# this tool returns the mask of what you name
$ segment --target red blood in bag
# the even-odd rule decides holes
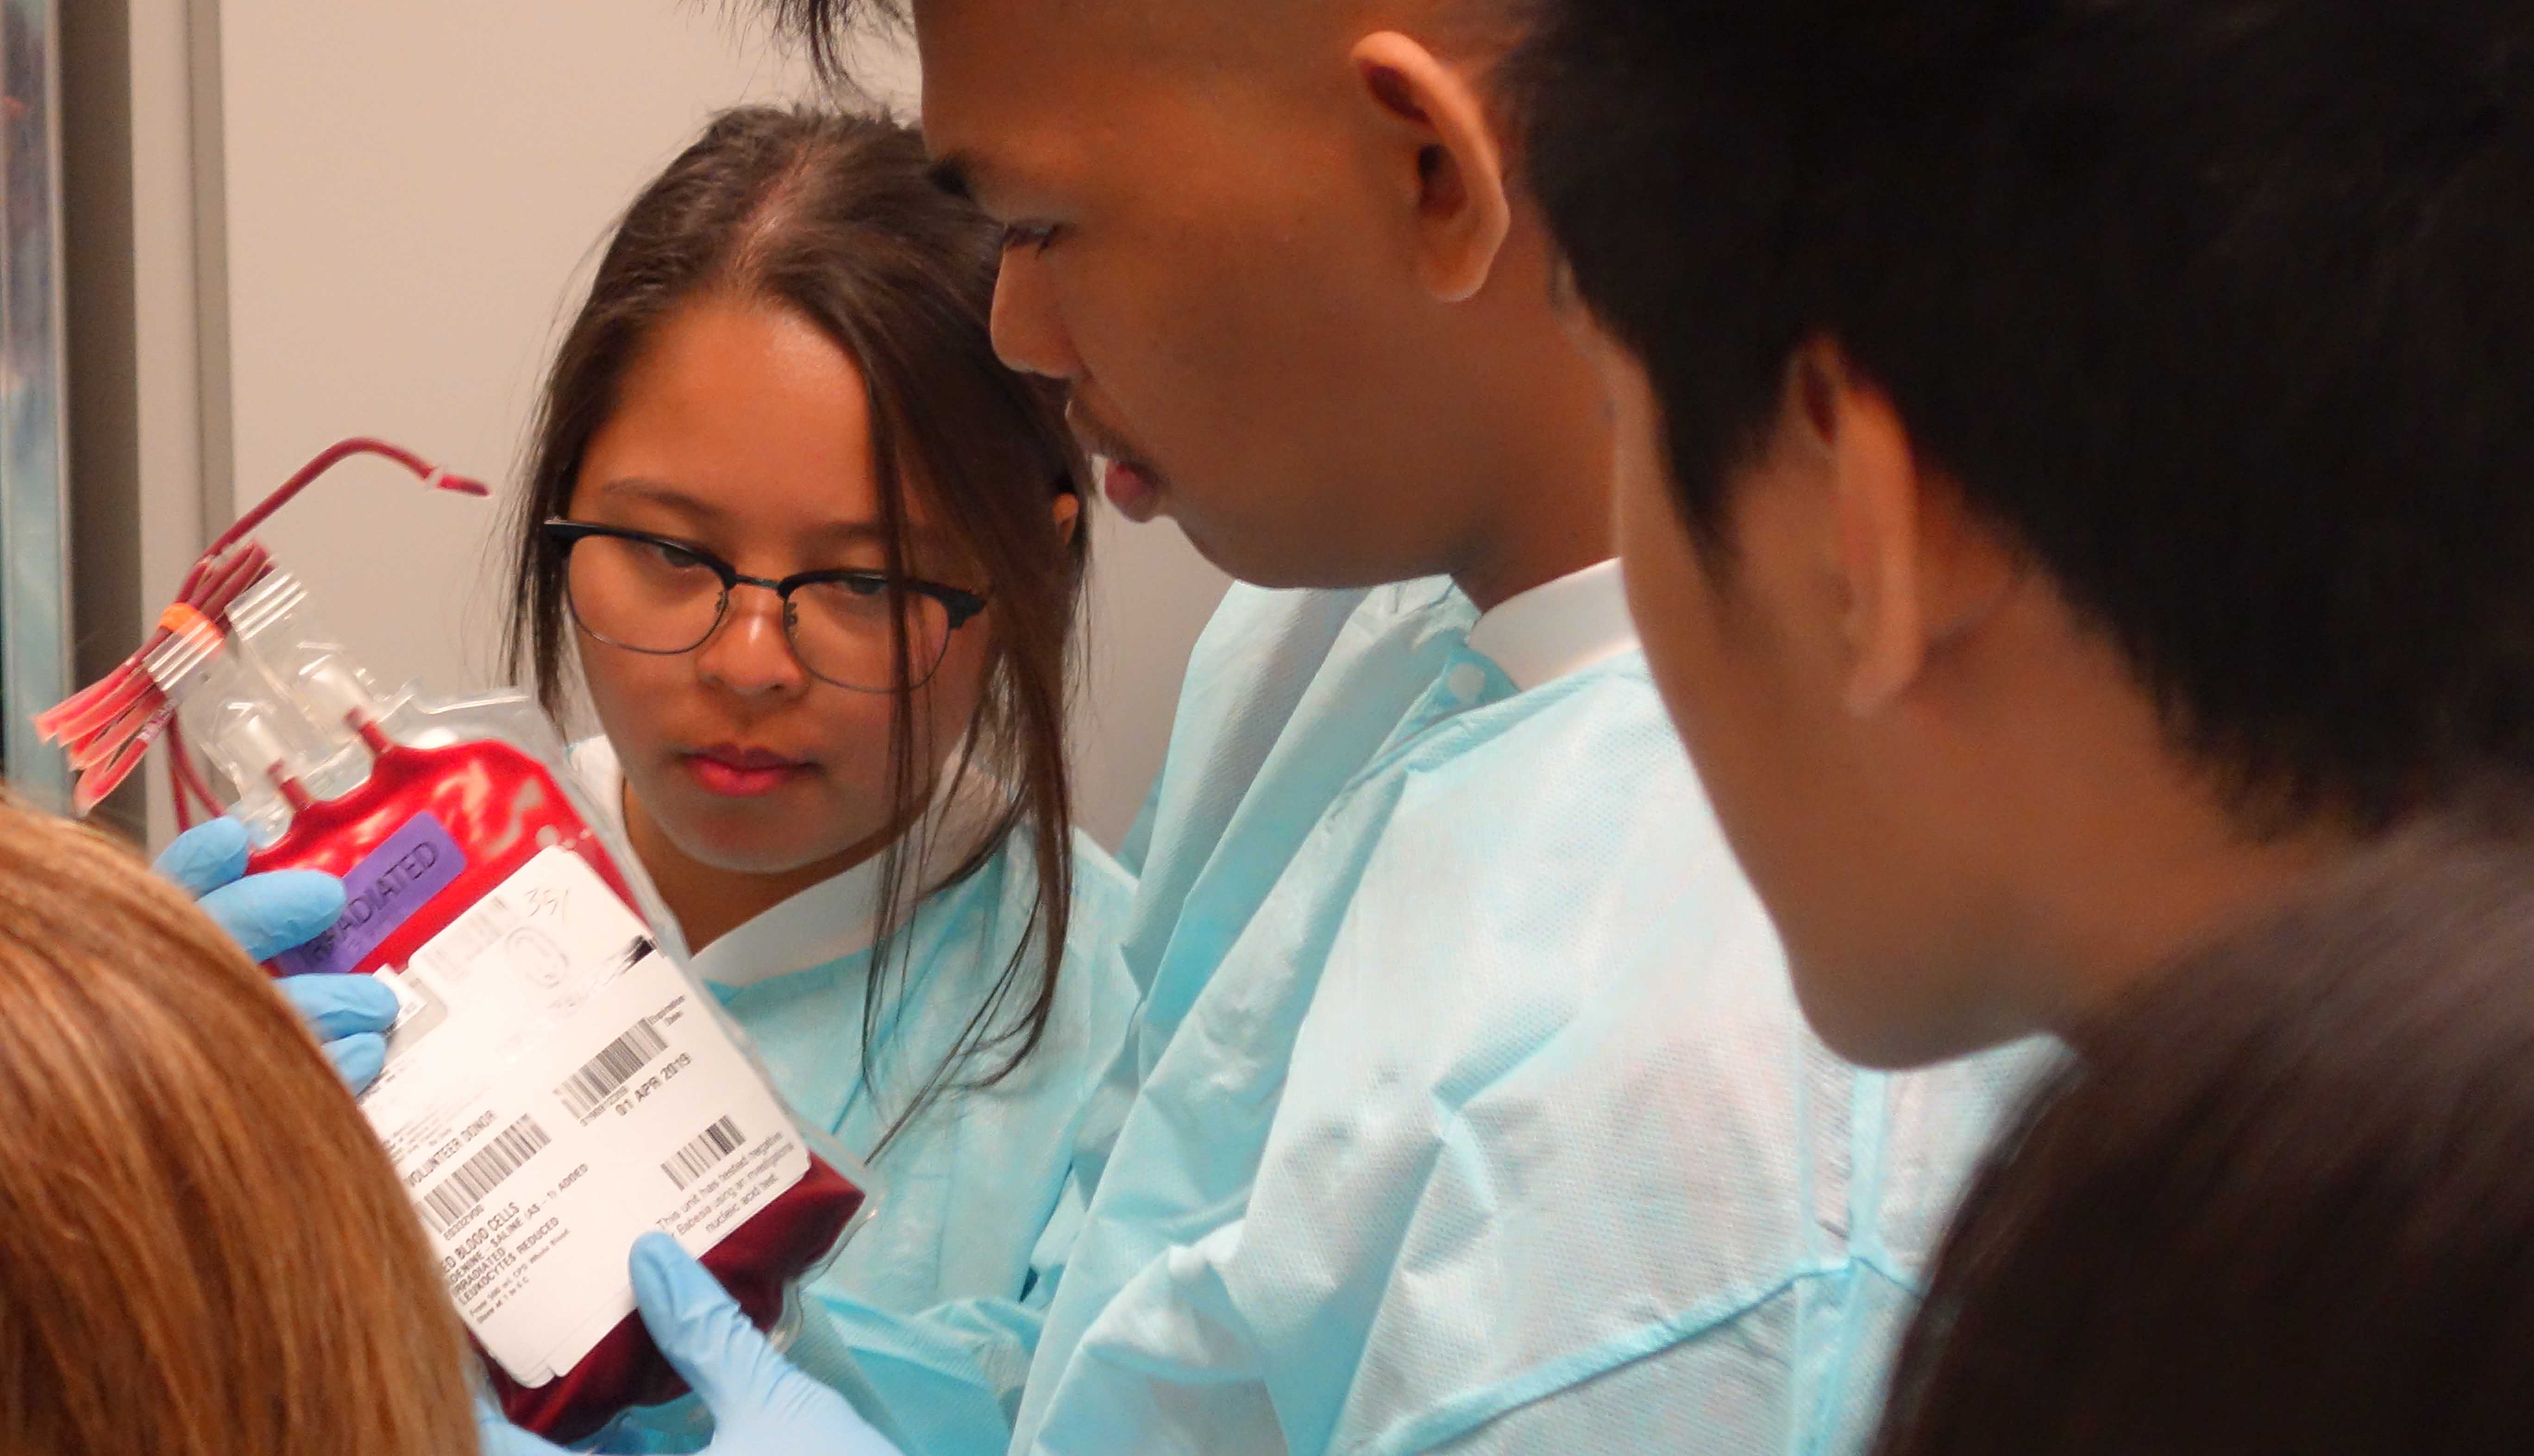
[[[369,779],[352,792],[300,809],[283,838],[250,856],[249,870],[313,869],[345,878],[351,899],[344,925],[275,964],[284,971],[332,970],[369,973],[387,965],[401,968],[420,948],[548,846],[561,846],[580,856],[629,906],[635,903],[626,879],[544,767],[527,754],[501,742],[476,740],[428,749],[391,743],[378,753]],[[460,857],[452,879],[448,864],[366,866],[375,851],[429,814]],[[418,880],[429,889],[421,903],[400,903]]]
[[[833,1245],[864,1200],[864,1192],[814,1154],[803,1179],[723,1239],[700,1258],[759,1329],[769,1328],[782,1314],[785,1287]],[[555,1441],[569,1443],[594,1433],[624,1408],[662,1404],[687,1394],[689,1387],[658,1352],[636,1314],[617,1323],[583,1361],[541,1387],[520,1387],[494,1362],[487,1360],[486,1370],[511,1422]]]
[[[281,840],[250,856],[249,870],[314,869],[344,877],[351,902],[337,930],[275,962],[275,972],[400,970],[412,954],[547,847],[562,846],[580,856],[630,907],[635,904],[626,879],[542,764],[503,742],[475,740],[427,749],[390,743],[379,752],[370,779],[350,793],[302,808]],[[864,1201],[865,1192],[814,1153],[807,1174],[700,1257],[759,1328],[768,1328],[781,1313],[784,1289],[830,1248]],[[593,1433],[625,1408],[674,1400],[688,1388],[651,1342],[637,1315],[628,1315],[576,1366],[540,1387],[522,1387],[488,1357],[486,1369],[511,1421],[553,1441],[570,1442]],[[370,862],[392,840],[397,852]]]

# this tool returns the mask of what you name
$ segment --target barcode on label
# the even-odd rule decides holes
[[[666,1040],[646,1017],[606,1047],[555,1090],[575,1118],[583,1121],[666,1047]]]
[[[465,979],[475,960],[520,923],[520,915],[508,900],[498,894],[488,896],[418,951],[413,960],[442,979],[454,984]]]
[[[704,1133],[682,1148],[661,1166],[681,1192],[743,1143],[745,1139],[731,1119],[725,1116],[707,1128]]]
[[[530,1118],[523,1116],[441,1182],[422,1201],[436,1231],[444,1235],[534,1154],[549,1144],[550,1136]]]

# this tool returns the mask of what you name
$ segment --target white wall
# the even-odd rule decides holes
[[[611,217],[719,106],[810,92],[806,74],[749,26],[752,8],[671,0],[442,0],[429,4],[347,4],[340,0],[198,0],[216,7],[225,297],[206,300],[207,317],[225,326],[226,423],[236,508],[249,505],[311,454],[341,436],[377,434],[491,482],[511,479],[550,344]],[[423,494],[389,467],[349,465],[262,533],[279,559],[307,579],[324,612],[381,672],[415,674],[451,687],[492,682],[501,608],[492,540],[501,505]],[[1112,519],[1098,529],[1092,659],[1077,735],[1084,823],[1112,844],[1128,824],[1160,756],[1187,647],[1224,585],[1171,528],[1122,529]],[[879,52],[872,76],[883,97],[912,101],[912,58]]]

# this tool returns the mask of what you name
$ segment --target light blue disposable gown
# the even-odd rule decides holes
[[[1959,1184],[2035,1053],[2021,1049],[1930,1074],[1888,1077],[1840,1065],[1805,1029],[1767,920],[1734,864],[1632,648],[1520,692],[1501,666],[1469,646],[1472,606],[1445,583],[1349,593],[1234,591],[1194,653],[1165,772],[1131,845],[1142,874],[1121,956],[1146,995],[1076,1159],[1088,1212],[1043,1332],[1014,1435],[1015,1452],[1820,1452],[1852,1450],[1870,1428],[1889,1350]]]
[[[1069,1167],[1084,1117],[1132,1013],[1135,992],[1114,954],[1133,884],[1103,849],[1077,835],[1070,926],[1054,1014],[1038,1051],[996,1087],[948,1093],[898,1133],[873,1164],[881,1192],[873,1216],[809,1290],[792,1359],[848,1396],[912,1456],[991,1456],[1003,1451],[1041,1320],[1080,1216]],[[880,1096],[864,1086],[862,1046],[870,903],[878,863],[804,892],[712,944],[692,963],[746,1029],[794,1112],[866,1158],[981,1004],[1023,935],[1036,883],[1034,855],[1016,835],[974,876],[925,899],[898,934],[906,978],[878,1029],[874,1069]],[[697,1450],[710,1434],[709,1419],[694,1398],[624,1418],[599,1439],[607,1450]],[[595,740],[574,750],[575,769],[608,807],[620,803],[617,768],[605,742]]]

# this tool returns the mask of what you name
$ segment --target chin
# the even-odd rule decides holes
[[[1264,589],[1361,589],[1406,581],[1435,573],[1436,568],[1419,563],[1332,558],[1329,552],[1333,537],[1316,535],[1287,551],[1278,549],[1280,540],[1273,531],[1233,532],[1219,539],[1206,523],[1193,523],[1172,516],[1192,547],[1208,562],[1239,582]],[[1235,545],[1228,550],[1221,543],[1227,539]]]
[[[1907,977],[1900,962],[1848,975],[1827,974],[1797,959],[1792,969],[1798,1005],[1815,1032],[1834,1053],[1857,1066],[1883,1072],[1905,1072],[1978,1052],[2014,1039],[2023,1033],[1976,1024],[1960,1007],[1937,1002],[1917,1003],[1895,999],[1890,993],[1896,980]]]
[[[1858,1066],[1881,1071],[1901,1071],[1942,1058],[1944,1052],[1928,1053],[1927,1038],[1907,1008],[1895,1005],[1875,992],[1885,990],[1871,974],[1843,974],[1790,952],[1790,968],[1798,1004],[1811,1028],[1834,1053]]]
[[[729,873],[762,876],[777,876],[790,874],[816,863],[828,855],[742,845],[723,848],[705,845],[704,852],[694,852],[693,857],[714,869]]]
[[[759,824],[698,823],[675,824],[662,822],[661,829],[684,854],[704,866],[727,873],[760,875],[787,875],[842,852],[846,845],[829,843],[832,834],[811,836],[797,832],[786,833],[784,826]]]

